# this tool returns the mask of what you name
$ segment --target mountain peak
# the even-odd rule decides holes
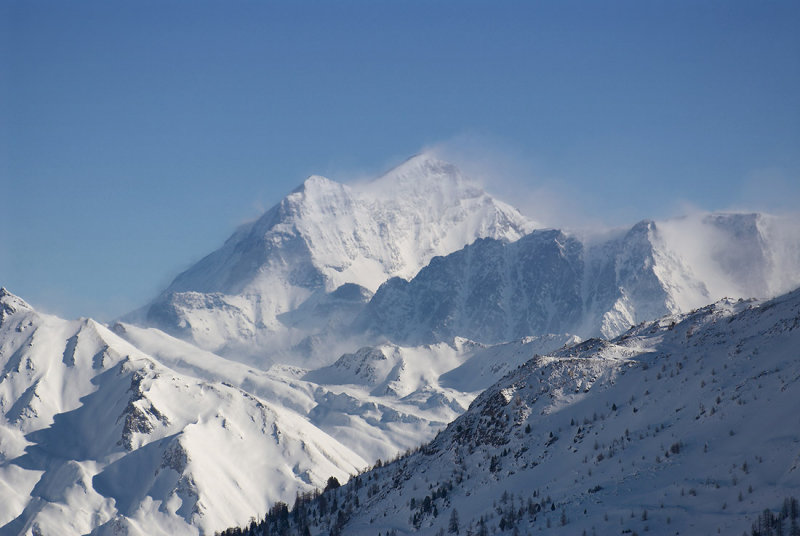
[[[9,291],[4,287],[0,287],[0,303],[9,304],[16,304],[22,306],[26,308],[32,309],[32,307],[28,304],[21,298],[17,296]]]
[[[292,206],[305,206],[301,211],[308,217],[313,217],[312,213],[331,212],[338,213],[337,211],[352,204],[353,198],[350,187],[320,175],[311,175],[297,188],[284,199]]]
[[[656,227],[656,222],[650,219],[643,219],[635,224],[629,231],[630,234],[645,234],[651,231]]]
[[[21,309],[34,310],[27,302],[10,292],[4,287],[0,287],[0,324],[8,316],[13,314]]]
[[[386,174],[398,174],[423,170],[429,173],[456,175],[461,175],[458,167],[451,163],[440,159],[431,151],[421,153],[417,154],[407,159],[402,163],[391,170]]]
[[[179,276],[150,307],[149,318],[168,331],[182,334],[189,329],[195,342],[208,349],[221,350],[229,342],[240,345],[243,337],[255,349],[280,338],[287,327],[281,320],[283,314],[295,310],[315,292],[330,292],[349,282],[373,292],[390,277],[411,278],[435,256],[449,254],[484,236],[512,242],[536,226],[532,221],[465,180],[457,168],[428,152],[415,156],[372,182],[347,185],[313,174],[295,190],[253,224],[234,234],[222,247]],[[210,307],[204,304],[218,304],[221,299],[226,305]]]
[[[303,181],[292,193],[297,193],[309,190],[322,188],[322,189],[334,187],[341,188],[341,184],[326,177],[320,175],[312,174]]]
[[[451,163],[439,159],[429,152],[425,152],[414,156],[375,179],[363,185],[360,189],[366,194],[380,198],[395,198],[399,196],[415,198],[423,197],[429,199],[431,195],[443,195],[450,199],[478,197],[485,194],[482,190],[469,183],[464,177],[458,167]]]

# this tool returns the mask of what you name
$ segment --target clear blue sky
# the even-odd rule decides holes
[[[1,1],[0,17],[0,283],[43,309],[71,317],[82,315],[108,319],[145,303],[182,269],[220,245],[238,223],[258,215],[313,172],[339,179],[380,172],[425,147],[443,142],[487,147],[488,158],[516,160],[515,185],[533,191],[544,186],[574,199],[569,208],[615,224],[668,216],[684,202],[709,210],[744,206],[777,211],[800,203],[800,2],[723,1],[537,2],[404,2]]]

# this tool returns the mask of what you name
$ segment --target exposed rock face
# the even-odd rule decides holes
[[[341,311],[326,306],[320,296],[341,289],[362,287],[364,292],[339,291],[332,299],[351,302],[353,314],[384,281],[393,276],[411,278],[435,256],[455,252],[477,238],[487,237],[513,242],[534,228],[534,223],[469,183],[454,166],[421,154],[372,182],[348,186],[314,175],[259,219],[238,229],[222,247],[177,277],[169,287],[139,315],[138,320],[189,340],[211,351],[264,358],[263,347],[288,348],[321,331],[341,325]],[[326,319],[326,308],[334,317]]]
[[[789,241],[770,240],[770,219],[754,214],[713,214],[695,222],[641,222],[624,232],[603,240],[582,241],[557,230],[537,230],[513,243],[483,238],[455,253],[434,259],[410,281],[395,277],[380,287],[359,318],[357,327],[405,344],[429,343],[459,336],[486,343],[497,343],[527,336],[554,333],[573,333],[583,337],[613,337],[641,322],[667,314],[683,312],[723,297],[769,297],[772,292],[789,290],[775,276],[774,260],[784,248],[795,252],[782,258],[781,274],[794,273],[794,285],[800,284],[800,235]],[[695,240],[694,250],[683,242]]]

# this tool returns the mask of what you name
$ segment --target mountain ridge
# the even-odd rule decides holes
[[[0,503],[0,533],[103,533],[154,534],[162,523],[182,534],[214,531],[236,520],[242,522],[292,490],[309,491],[323,484],[331,474],[345,480],[367,463],[363,459],[291,409],[258,398],[229,383],[201,379],[172,370],[91,319],[68,321],[38,313],[6,290],[0,298],[0,364],[0,480],[3,499]],[[224,461],[233,452],[236,458]]]
[[[690,223],[696,233],[717,237],[723,232],[731,235],[724,244],[701,241],[707,252],[687,254],[681,243],[686,235],[674,233],[673,228],[683,222],[643,220],[624,232],[600,241],[583,240],[558,230],[537,229],[513,243],[481,239],[452,254],[435,258],[410,281],[394,277],[380,287],[356,321],[359,328],[401,343],[422,344],[457,336],[493,344],[530,335],[571,332],[583,338],[598,336],[613,337],[644,320],[686,311],[725,296],[718,293],[732,290],[727,296],[769,298],[777,289],[772,272],[779,271],[794,287],[800,284],[800,234],[786,244],[768,240],[767,217],[759,214],[712,213]],[[795,252],[781,264],[774,261],[773,250],[784,247]]]
[[[459,469],[460,479],[479,478],[487,487],[463,505],[488,521],[502,513],[488,510],[499,467],[518,474],[544,464],[531,450],[569,462],[562,422],[550,427],[548,419],[583,403],[571,447],[584,449],[585,427],[598,435],[622,407],[636,426],[655,408],[636,405],[642,387],[671,404],[677,391],[720,413],[735,414],[744,398],[731,398],[735,405],[700,398],[687,370],[708,386],[734,381],[730,367],[777,388],[790,388],[784,375],[748,373],[762,345],[781,370],[793,370],[785,348],[774,342],[794,330],[791,315],[767,329],[750,330],[742,318],[762,322],[754,311],[787,313],[786,299],[769,304],[729,300],[706,306],[720,296],[770,295],[800,284],[800,233],[780,218],[756,213],[710,213],[663,221],[646,220],[599,237],[543,228],[475,186],[453,165],[422,154],[368,183],[343,184],[313,175],[256,221],[240,226],[223,245],[182,274],[140,314],[106,326],[89,319],[69,321],[40,313],[5,289],[0,290],[0,529],[28,535],[68,527],[76,533],[197,534],[236,524],[325,484],[330,475],[345,483],[369,463],[411,452],[434,437],[462,413],[471,424],[466,450],[496,449],[475,460],[475,473]],[[456,472],[392,523],[421,530],[438,527],[431,505],[445,510]],[[714,363],[710,376],[700,357],[690,363],[670,357],[656,373],[653,358],[677,352],[684,356],[704,351]],[[672,445],[653,446],[654,431],[641,428],[643,456],[662,456]],[[409,471],[382,483],[387,490],[413,478],[420,491],[432,483]],[[596,448],[608,459],[627,442],[611,435]],[[766,412],[757,388],[747,382],[733,386],[753,397],[753,408]],[[528,504],[563,507],[574,518],[566,500],[525,497]],[[609,494],[596,489],[588,499],[576,490],[558,491],[587,503]],[[689,408],[678,404],[672,423],[687,427]],[[517,373],[524,388],[495,383]],[[607,398],[620,384],[628,387],[624,397]],[[586,417],[589,405],[596,405],[600,420]],[[574,470],[576,483],[587,481],[582,468]],[[511,461],[507,441],[520,443]],[[519,431],[526,418],[535,432]],[[711,417],[698,408],[695,421]],[[505,509],[502,518],[519,521]]]
[[[756,213],[703,213],[662,221],[645,220],[600,239],[541,227],[474,185],[454,166],[426,154],[414,157],[372,181],[347,185],[314,174],[257,220],[238,229],[223,246],[181,274],[139,315],[124,319],[163,330],[210,351],[259,366],[275,362],[314,367],[331,363],[339,354],[387,341],[413,345],[441,342],[457,336],[493,344],[530,335],[557,333],[612,337],[641,321],[688,310],[726,296],[767,298],[800,284],[800,238],[788,219]],[[442,291],[424,286],[437,278]],[[479,296],[491,286],[495,295]],[[545,275],[545,257],[553,264]]]
[[[388,464],[380,464],[320,497],[296,502],[282,530],[287,534],[461,533],[509,535],[542,530],[550,534],[665,532],[701,534],[745,532],[763,512],[800,493],[799,421],[795,409],[800,398],[800,362],[795,351],[800,340],[800,288],[770,301],[726,299],[685,314],[671,315],[635,327],[613,340],[591,339],[547,355],[535,356],[488,388],[471,403],[469,409],[430,442]],[[277,510],[241,533],[246,536],[276,529],[285,518]],[[332,511],[322,506],[333,501],[342,506]]]
[[[421,154],[371,182],[349,186],[314,175],[257,220],[238,229],[221,247],[181,274],[146,310],[143,322],[188,339],[206,349],[228,353],[258,353],[257,346],[266,345],[284,347],[299,343],[308,333],[297,333],[280,322],[279,315],[295,310],[316,292],[332,292],[342,285],[353,282],[373,292],[386,278],[396,275],[411,277],[435,255],[453,251],[483,235],[514,241],[536,225],[509,206],[495,200],[469,183],[454,166]]]
[[[343,483],[377,458],[388,459],[430,437],[463,411],[474,397],[516,359],[572,341],[570,337],[530,338],[499,349],[461,340],[416,348],[386,344],[362,351],[365,376],[348,365],[354,360],[345,354],[331,370],[310,370],[282,365],[263,370],[207,352],[158,330],[122,323],[105,326],[89,318],[71,321],[40,313],[6,290],[0,298],[0,485],[0,533],[29,534],[68,530],[78,533],[109,534],[157,534],[165,526],[172,535],[211,532],[264,513],[274,503],[322,486],[331,475]],[[439,379],[450,372],[446,385]],[[372,366],[382,360],[389,366]]]

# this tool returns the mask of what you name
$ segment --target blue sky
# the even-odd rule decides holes
[[[481,162],[475,169],[497,169],[497,182],[486,185],[511,201],[531,196],[548,201],[552,223],[599,221],[614,225],[673,215],[690,206],[708,210],[735,208],[780,211],[800,204],[800,4],[796,2],[681,1],[539,2],[320,2],[54,2],[2,0],[0,10],[0,283],[40,308],[70,317],[92,316],[107,320],[145,303],[185,267],[220,245],[238,223],[258,215],[314,172],[340,180],[379,173],[426,147],[439,146]],[[534,201],[522,209],[543,207]]]

